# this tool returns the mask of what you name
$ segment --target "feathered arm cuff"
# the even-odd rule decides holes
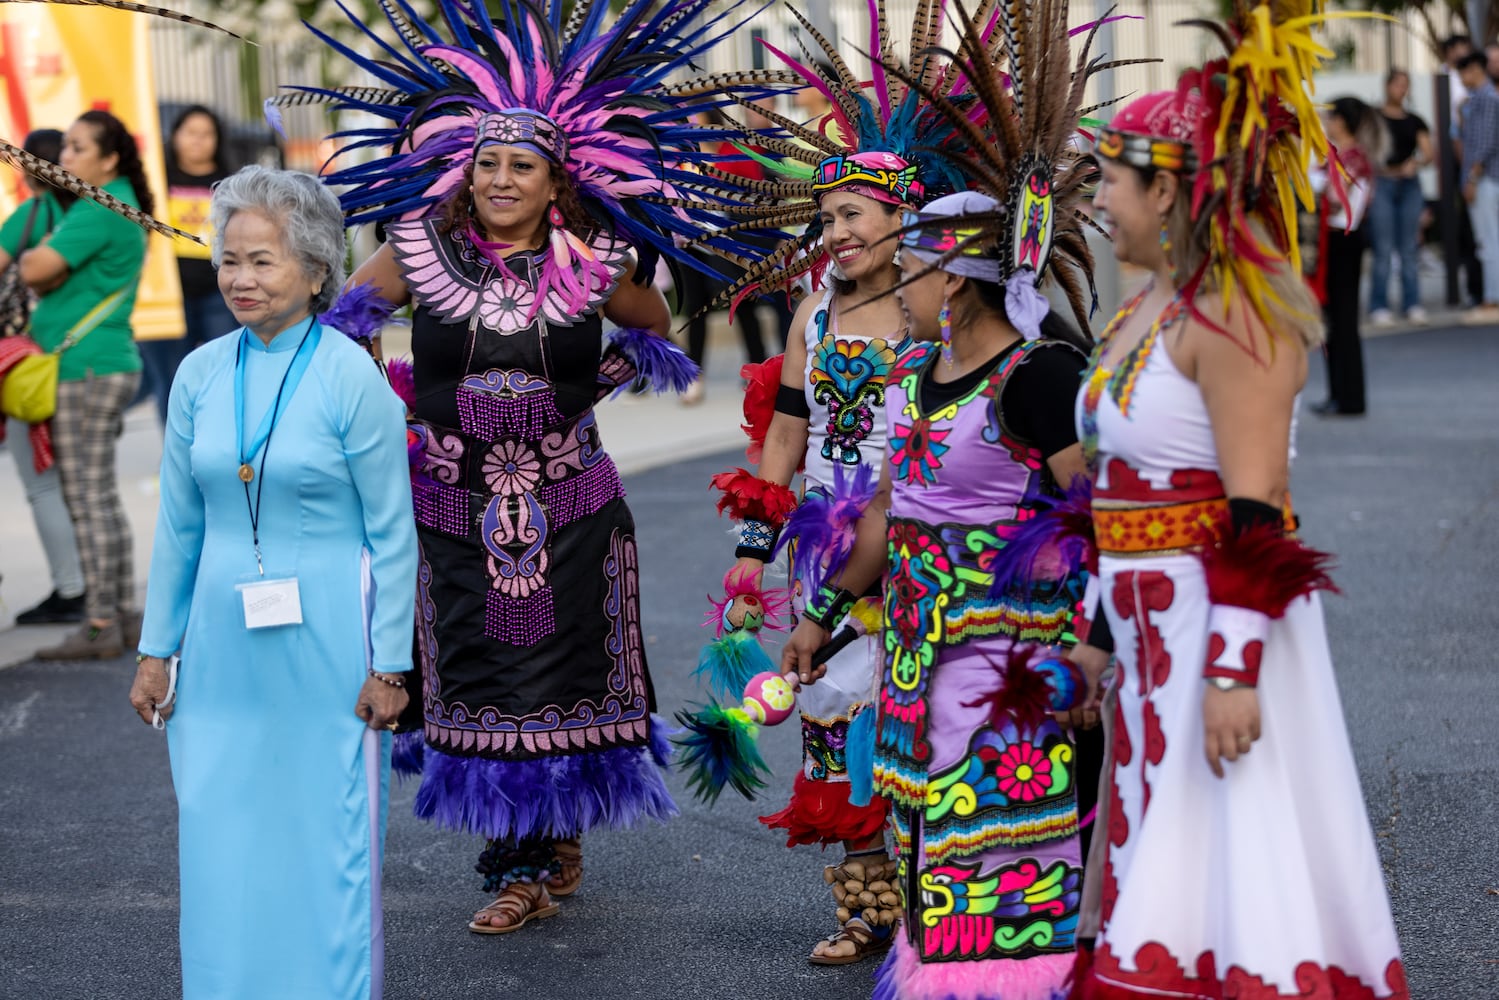
[[[809,592],[816,593],[827,581],[840,577],[854,548],[859,522],[875,496],[876,482],[873,468],[861,464],[848,473],[842,465],[836,467],[831,491],[815,489],[809,491],[787,521],[776,551],[776,556],[793,540],[797,543],[795,572],[806,584]]]
[[[726,512],[738,520],[751,520],[764,522],[777,529],[781,528],[797,506],[796,496],[788,487],[755,476],[745,469],[737,468],[733,471],[716,474],[712,477],[711,488],[722,492],[716,506],[720,515]]]
[[[655,392],[683,392],[700,377],[700,368],[684,352],[668,339],[647,329],[635,328],[617,328],[609,334],[610,342],[633,366],[638,377],[645,379]],[[630,383],[626,382],[616,386],[613,394],[618,395]]]
[[[1283,532],[1277,511],[1275,524],[1258,517],[1250,524],[1236,510],[1235,516],[1221,518],[1201,551],[1211,607],[1209,614],[1209,640],[1204,677],[1223,678],[1248,686],[1257,685],[1264,645],[1271,620],[1282,617],[1291,602],[1319,590],[1337,590],[1327,572],[1332,556],[1307,547]],[[1232,507],[1270,508],[1265,505],[1237,499],[1230,501]]]
[[[322,325],[338,330],[356,342],[367,348],[388,322],[398,306],[380,296],[378,286],[372,283],[361,283],[349,287],[342,291],[329,309],[317,318]]]

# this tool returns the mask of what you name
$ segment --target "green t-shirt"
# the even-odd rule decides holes
[[[59,377],[65,381],[77,381],[89,376],[139,371],[143,366],[132,336],[130,321],[147,245],[146,235],[139,226],[87,199],[81,198],[68,209],[47,244],[69,265],[69,276],[62,285],[42,297],[31,317],[32,337],[43,350],[51,350],[61,343],[76,324],[113,294],[125,290],[112,309],[89,333],[61,355]],[[103,189],[133,207],[139,207],[128,179],[122,177],[105,184]]]
[[[64,212],[52,192],[45,192],[24,201],[0,226],[0,248],[13,259],[25,250],[35,247],[57,226]],[[36,212],[26,245],[22,247],[21,242],[34,206]]]

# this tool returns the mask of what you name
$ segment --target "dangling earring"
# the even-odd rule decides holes
[[[1171,273],[1174,284],[1178,279],[1178,273],[1175,259],[1173,253],[1174,245],[1170,235],[1167,219],[1163,216],[1161,220],[1159,240],[1161,249],[1166,258],[1171,264]]]
[[[550,223],[553,227],[558,229],[565,228],[565,218],[554,201],[549,209],[548,218]]]
[[[950,368],[954,363],[951,345],[952,333],[950,302],[945,298],[938,317],[940,327],[941,353],[945,365]]]

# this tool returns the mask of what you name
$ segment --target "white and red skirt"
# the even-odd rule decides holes
[[[1074,996],[1084,998],[1201,998],[1205,1000],[1384,1000],[1409,996],[1383,877],[1347,736],[1318,597],[1301,598],[1270,626],[1258,691],[1263,734],[1250,751],[1215,778],[1205,759],[1202,710],[1209,604],[1202,565],[1192,553],[1101,556],[1101,612],[1107,614],[1116,645],[1118,705],[1114,722],[1105,861],[1088,879],[1102,879],[1102,925],[1089,971],[1079,976]]]

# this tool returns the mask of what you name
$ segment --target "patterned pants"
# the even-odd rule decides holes
[[[89,619],[113,620],[132,608],[134,587],[131,531],[119,495],[116,471],[116,442],[122,430],[123,412],[136,391],[141,373],[133,372],[59,382],[57,411],[52,424],[57,467],[62,481],[64,499],[73,522],[87,590],[86,613]]]

